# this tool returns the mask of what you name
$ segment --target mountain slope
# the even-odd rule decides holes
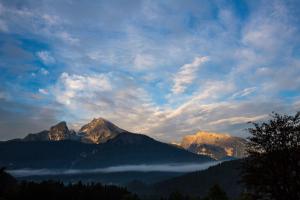
[[[197,196],[204,197],[208,192],[211,187],[216,183],[220,185],[223,190],[227,193],[230,198],[236,198],[240,194],[242,190],[242,186],[239,184],[240,170],[242,160],[233,160],[224,162],[215,166],[210,167],[206,170],[188,173],[180,176],[162,181],[156,183],[151,185],[146,185],[141,183],[137,184],[139,185],[130,183],[128,186],[128,189],[141,195],[168,196],[173,192],[177,191],[183,194],[191,196]]]
[[[213,133],[209,132],[201,131],[193,135],[188,135],[184,137],[181,142],[181,146],[187,150],[197,154],[210,156],[216,159],[221,159],[228,156],[233,157],[240,158],[245,156],[245,148],[246,140],[242,138],[232,136],[228,134]]]
[[[203,196],[207,193],[211,186],[217,183],[222,187],[230,197],[237,197],[240,193],[242,189],[240,185],[238,184],[240,171],[239,171],[241,164],[241,160],[234,160],[225,162],[224,162],[216,166],[210,167],[209,169],[202,171],[189,173],[181,176],[164,181],[154,184],[153,186],[155,193],[160,194],[167,194],[171,191],[179,191],[186,194],[197,196]]]

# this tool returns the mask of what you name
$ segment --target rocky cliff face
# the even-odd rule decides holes
[[[77,137],[75,131],[71,130],[68,129],[66,122],[62,121],[55,125],[50,128],[50,130],[45,130],[41,132],[33,134],[29,134],[22,140],[27,141],[57,141],[70,139],[74,139]]]
[[[67,126],[66,121],[65,123],[64,121],[59,123],[54,126],[51,127],[48,136],[49,134],[49,140],[57,141],[61,140],[72,139],[73,136],[74,138],[76,134],[75,131],[72,130],[70,131]]]
[[[211,157],[216,159],[220,159],[228,156],[240,158],[245,156],[245,148],[246,140],[239,137],[235,137],[228,134],[213,133],[209,132],[201,131],[193,135],[188,135],[184,137],[181,142],[181,146],[186,149],[194,153],[203,155],[207,155]]]

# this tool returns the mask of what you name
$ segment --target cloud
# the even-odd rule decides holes
[[[248,116],[250,117],[242,116],[233,117],[222,119],[221,119],[214,121],[210,122],[210,125],[214,125],[227,124],[232,124],[230,125],[239,124],[243,124],[243,123],[245,124],[249,122],[253,122],[263,119],[265,119],[269,116],[264,114],[265,115],[253,116]]]
[[[233,94],[232,97],[232,98],[236,98],[248,96],[249,95],[256,91],[257,88],[255,87],[248,87],[250,88],[246,88]]]
[[[2,20],[0,18],[0,31],[4,32],[8,32],[8,27],[6,23]]]
[[[255,103],[253,100],[240,102],[234,101],[229,101],[210,103],[201,103],[201,101],[193,101],[187,104],[182,108],[163,113],[158,123],[153,123],[148,132],[148,134],[161,138],[167,141],[174,140],[180,140],[184,135],[194,133],[200,130],[204,130],[218,132],[226,132],[236,136],[240,136],[244,137],[247,136],[246,129],[250,125],[246,123],[252,121],[260,121],[268,118],[268,114],[274,111],[280,111],[284,113],[289,113],[293,111],[293,108],[289,108],[289,104],[285,105],[280,102],[270,102],[256,99]],[[173,133],[171,134],[164,134],[166,133]]]
[[[255,48],[272,53],[279,50],[281,46],[286,44],[291,38],[290,38],[296,31],[295,27],[290,24],[292,20],[290,15],[288,9],[284,3],[280,1],[274,1],[268,6],[265,5],[259,8],[256,13],[253,13],[253,17],[250,19],[249,23],[245,26],[242,41],[244,44],[249,45]],[[279,32],[282,34],[277,34]]]
[[[55,59],[51,56],[50,52],[46,51],[41,51],[37,52],[37,55],[41,60],[45,65],[46,63],[46,65],[55,63]]]
[[[48,75],[49,73],[49,71],[44,68],[41,68],[40,71],[41,74],[44,75]]]
[[[39,93],[40,93],[44,95],[48,95],[50,93],[45,89],[40,88],[38,89]]]
[[[103,92],[111,90],[112,88],[109,78],[105,75],[103,74],[99,74],[90,76],[80,75],[70,75],[67,73],[62,73],[54,89],[54,93],[57,101],[62,104],[71,105],[76,102],[79,98],[83,98],[87,97],[91,98],[95,96],[98,92]]]
[[[78,38],[74,37],[67,32],[63,31],[64,32],[60,32],[56,33],[56,36],[63,41],[69,44],[73,45],[78,44],[80,40]]]
[[[2,91],[0,91],[0,100],[8,100],[9,98],[8,94],[6,92]]]
[[[52,25],[56,25],[60,23],[59,21],[63,20],[61,19],[57,16],[48,14],[43,14],[42,17],[47,23],[47,24]]]
[[[239,6],[217,2],[201,2],[195,1],[183,2],[132,1],[124,3],[106,2],[82,2],[58,1],[51,3],[36,3],[32,1],[17,2],[13,0],[0,2],[0,15],[3,31],[8,28],[8,32],[1,32],[0,43],[0,80],[7,89],[6,93],[11,97],[10,103],[30,104],[36,107],[34,113],[29,109],[24,109],[27,114],[40,117],[39,110],[43,110],[43,105],[48,105],[54,109],[59,108],[65,112],[54,113],[50,121],[47,117],[41,117],[49,122],[40,122],[42,129],[48,128],[55,119],[69,121],[75,126],[81,125],[94,117],[102,116],[128,130],[145,133],[165,141],[177,139],[185,134],[190,134],[199,129],[204,129],[217,132],[227,132],[237,135],[244,135],[245,121],[252,119],[262,120],[259,116],[264,116],[273,111],[291,113],[299,108],[300,74],[299,65],[299,20],[298,2],[272,1],[240,2]],[[36,62],[37,52],[45,52],[43,57],[51,56],[54,60],[49,69],[47,62]],[[17,127],[15,133],[21,134],[30,130],[26,124],[21,123],[21,118],[17,120],[24,129]],[[13,129],[6,126],[2,134],[7,138]],[[36,95],[38,88],[49,91],[48,95]],[[19,112],[11,110],[9,115],[17,116]],[[207,57],[199,57],[199,55],[209,55],[209,63]],[[129,12],[118,12],[125,9]]]
[[[179,71],[177,73],[174,77],[174,84],[172,88],[172,92],[175,94],[179,94],[184,92],[188,86],[189,85],[196,79],[197,75],[196,73],[198,69],[202,66],[202,64],[208,61],[209,60],[208,57],[196,57],[192,63],[186,64],[180,67]]]
[[[139,54],[135,56],[133,64],[136,69],[146,69],[150,67],[154,67],[152,66],[155,65],[155,61],[153,57],[151,55],[143,54]]]
[[[134,79],[125,75],[117,73],[100,73],[88,75],[82,75],[63,73],[55,85],[50,90],[56,101],[64,106],[68,111],[68,117],[71,118],[70,124],[78,128],[78,123],[81,125],[90,121],[94,117],[104,117],[122,127],[134,132],[139,132],[143,129],[144,125],[149,123],[153,114],[157,109],[146,92],[136,84]]]

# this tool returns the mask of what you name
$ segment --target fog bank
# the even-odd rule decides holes
[[[16,177],[36,176],[55,175],[74,175],[78,174],[101,173],[105,173],[128,172],[190,172],[202,170],[206,169],[211,166],[221,163],[221,161],[213,161],[215,162],[197,163],[163,164],[155,164],[151,165],[147,164],[135,165],[128,165],[112,166],[104,168],[88,169],[25,169],[9,170],[7,171]]]

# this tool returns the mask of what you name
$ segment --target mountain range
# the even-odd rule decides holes
[[[245,146],[246,140],[226,134],[213,133],[201,131],[193,135],[186,135],[178,146],[158,141],[148,136],[127,131],[102,118],[97,118],[82,126],[78,132],[69,129],[66,122],[62,121],[46,130],[36,133],[30,133],[23,138],[0,142],[0,167],[4,166],[13,171],[18,171],[22,173],[27,170],[34,170],[38,173],[18,178],[25,180],[39,180],[52,179],[67,182],[81,180],[86,182],[90,181],[125,185],[132,191],[142,195],[168,195],[173,191],[179,191],[183,193],[198,196],[205,194],[216,181],[226,190],[231,197],[236,197],[242,188],[237,184],[239,161],[226,162],[203,171],[188,173],[181,171],[130,171],[106,172],[93,172],[93,170],[115,167],[140,166],[153,166],[157,165],[172,166],[211,163],[215,166],[215,161],[234,157],[237,158],[245,156]],[[74,174],[68,174],[73,171],[81,172]],[[85,169],[88,173],[80,173]],[[50,173],[42,175],[45,171]],[[64,171],[63,174],[56,173]]]
[[[123,130],[107,120],[103,118],[98,118],[93,120],[87,124],[83,125],[77,133],[73,130],[69,130],[65,121],[63,121],[51,127],[50,130],[45,130],[38,133],[29,134],[22,140],[27,141],[56,141],[69,140],[80,141],[86,143],[92,143],[96,144],[103,143],[119,135],[119,134],[128,131]]]
[[[89,143],[96,144],[104,143],[114,138],[123,133],[129,132],[120,128],[107,120],[103,118],[97,118],[86,124],[81,127],[77,133],[73,130],[69,130],[65,121],[61,122],[53,126],[49,130],[45,130],[38,133],[33,134],[29,134],[22,140],[27,141],[63,141],[67,140],[78,141],[85,143]],[[242,138],[233,136],[226,134],[217,133],[202,131],[200,131],[195,134],[186,136],[182,138],[181,143],[176,145],[177,147],[181,147],[195,154],[208,156],[218,160],[228,157],[240,158],[245,157],[245,148],[246,140]]]
[[[0,143],[0,166],[5,166],[11,169],[20,169],[24,168],[37,169],[89,169],[113,166],[126,165],[156,164],[185,163],[201,163],[215,160],[208,156],[198,155],[172,145],[158,141],[145,135],[133,133],[127,131],[120,128],[108,121],[102,118],[98,118],[83,126],[78,133],[68,129],[66,122],[61,122],[47,130],[42,131],[34,134],[29,134],[22,139],[17,139]]]

